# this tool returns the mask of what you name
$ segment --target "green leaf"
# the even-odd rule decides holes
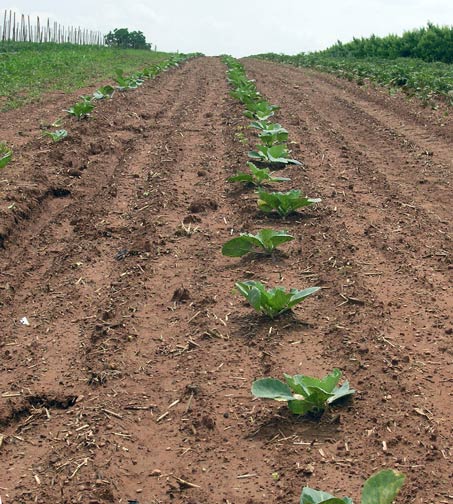
[[[251,288],[251,287],[248,282],[236,282],[235,287],[241,295],[242,295],[247,298],[249,292]]]
[[[263,157],[259,152],[255,151],[249,151],[247,155],[253,159],[261,160]]]
[[[342,374],[339,369],[335,368],[332,372],[321,379],[314,378],[309,376],[297,375],[296,377],[303,385],[308,391],[311,388],[317,388],[329,393],[332,393],[335,387],[341,378]]]
[[[260,311],[261,308],[262,310],[262,293],[260,289],[256,286],[252,286],[248,294],[247,298],[250,304],[256,311]]]
[[[291,295],[291,299],[288,305],[290,309],[291,308],[297,304],[302,301],[307,297],[313,294],[321,289],[320,287],[311,287],[301,291],[299,290],[293,289],[290,291]]]
[[[335,368],[331,373],[320,379],[304,375],[296,375],[292,376],[284,373],[284,376],[287,384],[294,394],[301,396],[304,400],[299,402],[293,401],[293,404],[288,404],[291,411],[297,414],[304,414],[310,412],[318,413],[323,411],[327,406],[330,403],[354,392],[349,386],[348,382],[345,382],[345,386],[338,388],[336,386],[341,377],[341,371]],[[294,399],[299,399],[296,395]],[[335,395],[338,391],[338,397]]]
[[[12,149],[8,147],[4,142],[0,143],[0,169],[4,168],[12,159],[12,155],[13,153]]]
[[[296,400],[290,401],[288,403],[288,407],[291,412],[292,413],[296,415],[305,415],[313,411],[313,404],[304,399],[303,400],[299,399]]]
[[[227,179],[228,182],[237,182],[254,183],[254,179],[252,175],[251,174],[247,174],[243,172],[238,172],[237,174],[228,178]]]
[[[251,391],[254,396],[260,398],[269,399],[273,399],[279,401],[292,401],[293,397],[290,388],[284,383],[277,379],[271,378],[264,378],[256,380],[253,384]]]
[[[45,135],[51,137],[54,142],[58,142],[62,140],[67,137],[68,133],[65,129],[60,129],[62,130],[57,130],[53,132],[46,131],[42,133]]]
[[[294,237],[285,231],[275,231],[272,229],[263,229],[258,232],[256,236],[261,242],[266,251],[270,252],[281,244],[294,240]]]
[[[284,232],[275,231],[271,229],[265,229],[260,231],[255,235],[248,233],[244,233],[239,237],[234,238],[225,243],[222,249],[222,254],[231,257],[240,257],[251,251],[253,247],[260,248],[265,252],[269,254],[280,244],[294,239],[294,237]]]
[[[68,109],[66,111],[71,115],[75,116],[79,119],[81,119],[89,115],[91,112],[95,107],[93,103],[86,99],[81,100],[83,101],[77,103]]]
[[[245,282],[237,282],[236,285],[237,290],[242,294],[257,311],[262,311],[267,315],[272,318],[290,309],[289,302],[293,295],[290,290],[287,293],[283,287],[277,287],[267,290],[261,282],[251,281],[247,281]]]
[[[107,85],[98,89],[93,93],[93,97],[98,100],[106,98],[112,96],[115,90],[113,86],[109,85]]]
[[[349,386],[349,382],[345,381],[342,386],[333,390],[333,394],[334,394],[328,401],[329,405],[339,400],[349,396],[355,394],[356,391]]]
[[[291,297],[290,293],[286,293],[284,287],[278,287],[266,292],[266,297],[267,305],[273,313],[278,314],[282,313],[285,311],[289,310],[289,301]]]
[[[307,411],[317,414],[322,413],[326,409],[328,400],[331,396],[331,394],[321,389],[312,388],[314,389],[310,389],[310,394],[306,397],[304,401],[306,405]]]
[[[267,123],[264,121],[252,121],[250,124],[251,127],[261,130],[265,130],[268,123]]]
[[[268,146],[264,145],[257,145],[257,152],[262,159],[272,163],[295,164],[301,165],[301,163],[295,160],[288,158],[289,152],[285,144]]]
[[[226,242],[222,248],[222,253],[224,256],[235,257],[241,257],[246,254],[252,249],[253,245],[252,241],[245,236],[241,236],[232,239]]]
[[[258,206],[262,211],[267,212],[277,211],[282,216],[286,216],[294,212],[299,208],[305,207],[321,201],[319,198],[308,198],[302,195],[301,190],[292,190],[285,193],[281,192],[275,192],[269,193],[263,190],[258,190],[259,199],[258,200]]]
[[[353,500],[347,497],[341,499],[335,497],[328,493],[320,491],[315,490],[308,487],[304,487],[301,495],[300,504],[353,504]]]
[[[303,384],[300,379],[304,377],[301,375],[295,375],[293,376],[288,374],[284,374],[284,375],[286,382],[293,392],[294,393],[306,397],[308,396],[308,392],[303,385]]]
[[[398,472],[393,470],[383,470],[371,476],[365,483],[363,487],[361,504],[391,504],[396,497],[404,483],[405,478],[404,474]]]
[[[227,181],[232,182],[241,182],[250,183],[256,186],[260,185],[263,181],[272,182],[278,182],[289,181],[290,179],[282,177],[273,177],[268,168],[259,169],[251,162],[247,162],[247,165],[251,172],[251,174],[240,172],[233,176],[228,178]]]

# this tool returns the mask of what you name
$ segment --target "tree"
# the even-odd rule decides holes
[[[139,49],[151,49],[151,44],[147,43],[144,34],[140,31],[135,31],[129,32],[128,28],[121,28],[119,29],[114,29],[113,32],[111,31],[104,37],[106,45],[112,47],[126,48]]]

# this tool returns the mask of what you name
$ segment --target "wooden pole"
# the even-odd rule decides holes
[[[2,37],[2,41],[5,41],[6,39],[6,35],[7,17],[7,10],[5,9],[4,15],[3,30]]]
[[[104,34],[100,31],[86,28],[71,26],[64,26],[55,21],[51,23],[49,17],[46,22],[42,23],[38,15],[36,18],[36,24],[32,23],[30,15],[18,14],[16,20],[16,12],[5,8],[2,25],[0,19],[0,41],[30,42],[37,43],[47,42],[58,43],[70,43],[80,45],[89,45],[104,46]]]
[[[11,40],[11,23],[12,13],[10,9],[9,14],[8,31],[8,33],[7,40]]]

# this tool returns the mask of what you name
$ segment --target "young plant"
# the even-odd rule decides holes
[[[277,123],[268,123],[264,121],[253,121],[250,126],[256,128],[260,130],[259,137],[264,145],[268,147],[272,147],[274,145],[283,143],[287,142],[288,138],[288,131],[279,124]]]
[[[302,165],[299,161],[289,158],[290,152],[287,148],[285,144],[282,144],[269,146],[262,144],[256,146],[256,151],[249,151],[248,154],[249,157],[255,160],[267,163],[274,163],[289,164]]]
[[[142,73],[144,77],[149,78],[154,78],[161,72],[160,68],[156,65],[153,66],[144,68]]]
[[[280,108],[279,106],[273,105],[265,100],[255,101],[257,100],[252,100],[245,102],[245,104],[247,109],[244,113],[245,116],[251,119],[256,119],[260,121],[263,121],[274,115],[274,112]]]
[[[124,71],[120,69],[115,70],[116,77],[114,77],[114,81],[118,84],[117,88],[121,91],[128,89],[136,89],[143,83],[143,79],[139,76],[128,76],[124,75]]]
[[[241,233],[241,235],[226,242],[222,248],[222,254],[231,257],[241,257],[255,249],[264,251],[267,254],[272,254],[275,249],[281,244],[291,241],[295,238],[285,231],[275,231],[271,229],[263,229],[255,235],[248,233]]]
[[[320,287],[312,287],[300,291],[296,289],[291,289],[287,292],[284,287],[278,287],[267,289],[262,283],[255,281],[247,281],[243,282],[237,282],[235,286],[238,292],[245,297],[250,304],[256,311],[264,313],[272,319],[290,310],[296,305],[312,294],[320,290]]]
[[[405,475],[396,471],[386,469],[376,473],[366,480],[362,489],[361,504],[392,504],[404,483],[405,479]],[[315,490],[304,486],[300,500],[300,504],[353,504],[353,500],[347,497],[339,498],[333,496],[325,492]]]
[[[112,97],[115,90],[113,86],[109,85],[108,85],[101,87],[94,92],[93,94],[93,98],[97,100],[99,100]]]
[[[74,116],[78,118],[79,120],[89,116],[95,106],[92,102],[86,99],[84,99],[77,103],[65,111],[69,114]]]
[[[66,129],[61,129],[53,132],[49,131],[44,131],[43,134],[45,136],[49,136],[55,143],[60,141],[67,137],[68,133]]]
[[[247,165],[251,173],[239,172],[232,176],[227,179],[228,182],[241,182],[255,186],[259,186],[264,183],[281,182],[290,181],[290,178],[280,177],[274,177],[268,168],[260,169],[256,167],[253,163],[247,161]]]
[[[12,159],[12,155],[13,153],[12,149],[7,146],[5,142],[0,142],[0,169],[5,167]]]
[[[299,209],[317,203],[321,202],[321,198],[310,198],[303,196],[301,190],[291,190],[287,192],[275,192],[269,193],[263,190],[258,190],[258,194],[259,198],[257,203],[260,210],[264,212],[269,213],[276,211],[281,217],[285,217]]]
[[[345,381],[341,387],[336,386],[341,378],[342,374],[340,370],[336,368],[328,375],[321,379],[318,379],[303,375],[284,375],[286,383],[274,378],[264,378],[256,380],[252,386],[252,394],[256,397],[266,399],[271,399],[288,403],[288,407],[291,412],[298,415],[304,415],[310,413],[315,415],[319,415],[326,409],[328,405],[355,393],[355,390],[349,387],[349,382]]]
[[[236,89],[230,91],[230,96],[246,104],[255,103],[263,99],[262,98],[260,93],[257,90],[255,85],[253,81],[247,80],[245,76],[244,78],[239,80],[235,83]]]

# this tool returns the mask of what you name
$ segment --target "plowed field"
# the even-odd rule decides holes
[[[358,500],[362,481],[381,467],[396,468],[408,476],[397,504],[451,504],[453,483],[451,460],[452,418],[452,216],[453,122],[449,117],[378,89],[363,87],[314,72],[253,60],[244,61],[249,78],[256,78],[258,88],[271,102],[282,106],[275,118],[290,131],[292,156],[305,164],[280,172],[292,179],[284,188],[302,188],[308,196],[324,200],[317,207],[284,220],[258,212],[254,192],[226,183],[226,177],[243,168],[255,138],[239,104],[229,97],[224,66],[218,58],[198,58],[97,106],[89,121],[67,120],[68,139],[54,145],[40,137],[39,122],[52,123],[75,97],[55,96],[44,107],[36,105],[0,114],[0,138],[13,145],[15,160],[0,173],[0,495],[3,503],[152,503],[231,504],[298,503],[301,489],[306,485]],[[346,406],[330,409],[319,420],[292,417],[284,406],[251,399],[250,386],[255,378],[300,373],[319,376],[339,367],[358,393]],[[253,279],[295,288],[323,287],[290,314],[272,322],[256,314],[233,290],[235,280]],[[229,236],[266,227],[288,230],[297,237],[273,257],[248,256],[238,260],[221,256],[220,249]],[[249,145],[239,142],[237,133],[245,133]]]

